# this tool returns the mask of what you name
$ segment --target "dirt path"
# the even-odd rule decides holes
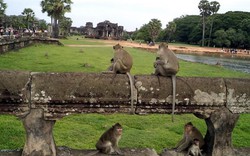
[[[250,59],[250,54],[247,54],[244,50],[240,50],[236,53],[238,54],[234,54],[227,52],[221,50],[223,49],[219,48],[200,47],[196,46],[183,46],[173,45],[169,45],[169,48],[174,51],[178,53],[188,53],[205,54],[209,54],[214,53],[222,55],[234,56],[243,57],[249,57]],[[67,45],[65,46],[76,47],[111,47],[116,44],[118,43],[125,47],[132,47],[145,49],[153,52],[157,50],[158,46],[157,44],[154,46],[148,46],[147,44],[143,43],[140,44],[136,42],[123,41],[111,40],[98,40],[104,43],[106,44],[104,45]],[[95,42],[97,41],[92,41]]]

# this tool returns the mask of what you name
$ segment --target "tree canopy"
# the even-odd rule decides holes
[[[42,13],[47,12],[48,16],[50,16],[52,20],[51,19],[53,31],[52,33],[52,37],[58,38],[59,34],[58,20],[63,17],[66,12],[70,12],[71,10],[71,4],[74,3],[70,0],[42,0],[40,4],[42,8]]]
[[[30,23],[33,23],[35,16],[35,15],[34,11],[30,8],[25,8],[23,12],[22,13],[22,14],[24,17],[27,24],[27,28],[29,29]]]

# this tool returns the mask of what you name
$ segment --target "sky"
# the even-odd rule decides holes
[[[86,22],[92,22],[95,27],[98,23],[103,21],[108,20],[113,23],[118,23],[118,25],[123,26],[125,30],[129,31],[133,31],[137,28],[140,28],[143,24],[147,24],[150,20],[154,18],[159,19],[162,23],[162,28],[165,28],[167,23],[183,15],[199,15],[199,11],[198,6],[200,0],[137,0],[71,0],[74,2],[71,6],[71,13],[66,13],[65,16],[71,18],[73,22],[72,26],[80,27],[81,26],[85,26]],[[8,15],[20,15],[24,8],[31,8],[35,12],[35,16],[39,19],[44,19],[48,22],[50,22],[50,19],[47,15],[47,13],[42,13],[40,4],[41,0],[3,0],[8,6],[5,13]],[[250,0],[217,0],[221,5],[220,9],[217,13],[225,13],[228,11],[245,11],[250,12]]]

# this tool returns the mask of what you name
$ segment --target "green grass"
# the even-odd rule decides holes
[[[0,70],[25,70],[39,72],[100,72],[106,70],[110,64],[110,60],[113,55],[113,51],[111,47],[72,47],[51,45],[47,45],[37,44],[39,45],[32,46],[22,49],[17,52],[11,52],[0,56]],[[193,63],[184,61],[180,61],[180,70],[177,76],[184,76],[207,77],[231,77],[250,78],[250,74],[239,72],[229,70],[219,66],[214,66],[197,63]],[[143,50],[138,49],[134,48],[124,48],[130,52],[134,60],[134,64],[131,73],[134,74],[149,74],[153,73],[153,63],[155,59],[155,54],[147,52]],[[90,67],[84,67],[83,64],[88,64]],[[48,53],[48,58],[45,57],[45,53]]]
[[[104,45],[106,44],[100,41],[101,40],[93,39],[86,39],[82,36],[74,36],[70,37],[66,39],[62,39],[59,41],[65,45]]]
[[[172,124],[170,115],[147,115],[143,116],[122,114],[103,115],[99,114],[78,114],[65,117],[57,122],[53,130],[57,146],[68,146],[72,148],[81,149],[89,148],[93,149],[96,142],[102,133],[114,123],[119,122],[124,126],[124,133],[120,143],[121,147],[147,147],[154,148],[159,152],[166,147],[170,148],[174,146],[182,136],[183,125],[187,122],[192,121],[196,127],[200,129],[204,136],[206,132],[206,126],[205,122],[190,114],[180,115],[175,115],[175,122]],[[106,70],[110,63],[110,59],[113,55],[113,51],[111,47],[73,47],[50,45],[45,45],[40,44],[22,49],[17,52],[11,52],[0,56],[0,70],[25,70],[37,72],[100,72]],[[0,149],[12,149],[23,148],[25,139],[25,133],[21,121],[12,116],[6,115],[0,115]],[[196,63],[180,61],[180,71],[177,76],[222,77],[231,77],[250,78],[250,74],[232,71],[216,66],[212,66]],[[134,64],[132,70],[132,74],[151,74],[153,71],[153,62],[155,59],[155,54],[132,48],[126,48],[131,54],[134,60]],[[250,114],[242,114],[233,133],[233,145],[237,147],[250,147],[249,122]],[[105,45],[100,41],[83,39],[77,40],[75,36],[67,40],[61,40],[66,44],[80,44]],[[84,67],[83,64],[88,64],[90,67]],[[48,53],[49,57],[44,57],[45,53]]]

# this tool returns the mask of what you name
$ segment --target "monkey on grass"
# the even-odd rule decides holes
[[[114,154],[123,155],[123,154],[119,148],[118,145],[119,140],[121,139],[122,133],[122,126],[118,123],[117,123],[114,125],[104,133],[102,135],[96,144],[96,149],[100,152],[106,154]]]
[[[172,81],[173,88],[172,111],[172,122],[174,121],[173,117],[175,109],[176,87],[176,75],[179,70],[179,64],[178,59],[172,51],[168,48],[168,44],[166,43],[161,43],[159,46],[157,53],[156,61],[154,63],[155,72],[153,73],[157,76],[160,76],[171,77]]]
[[[125,50],[122,48],[124,47],[119,44],[115,44],[117,45],[113,46],[114,52],[114,57],[110,60],[111,62],[111,64],[109,68],[108,67],[108,71],[102,73],[114,73],[116,77],[116,74],[125,74],[128,76],[130,85],[131,93],[131,113],[134,114],[134,92],[133,88],[134,84],[134,81],[130,73],[131,67],[132,69],[133,61],[132,56]]]
[[[185,151],[186,151],[190,148],[193,143],[193,141],[194,139],[199,141],[199,146],[200,150],[201,148],[205,143],[202,135],[198,129],[194,126],[193,125],[191,122],[189,122],[185,124],[184,129],[184,134],[182,140],[178,143],[174,149],[178,152]]]

